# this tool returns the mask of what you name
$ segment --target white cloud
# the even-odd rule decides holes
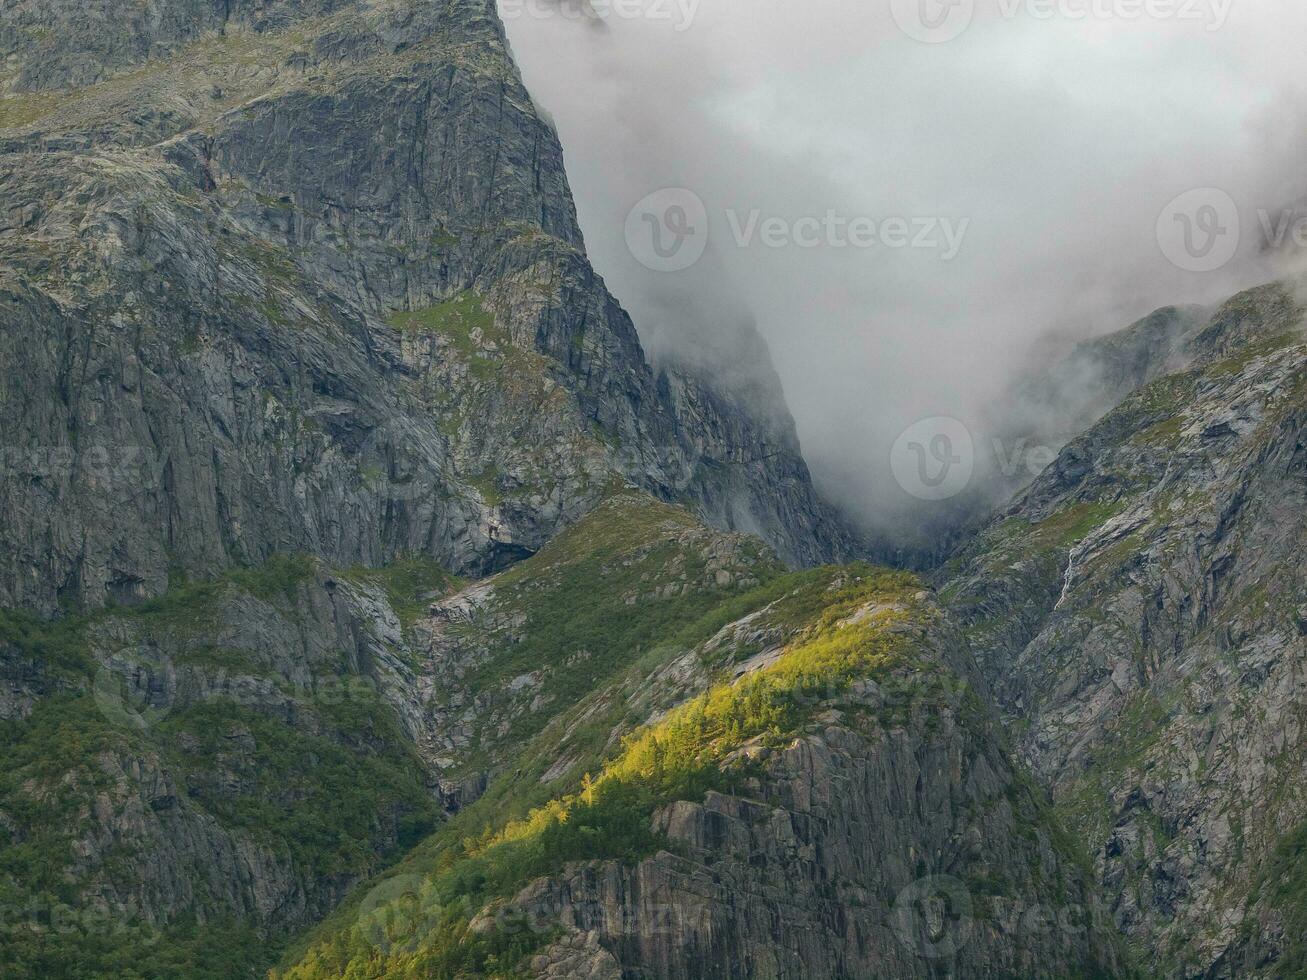
[[[1299,67],[1307,10],[1298,0],[1233,0],[1216,30],[1210,18],[1094,16],[1038,18],[1011,0],[979,0],[971,27],[947,44],[922,44],[898,31],[887,4],[842,0],[702,0],[685,30],[664,19],[610,16],[600,25],[550,16],[512,19],[507,27],[529,88],[558,124],[592,259],[631,312],[651,349],[688,344],[723,320],[752,314],[770,346],[817,478],[866,520],[890,527],[926,513],[891,480],[887,454],[900,432],[919,419],[943,414],[971,422],[992,413],[1035,343],[1050,333],[1079,336],[1115,329],[1163,304],[1214,301],[1267,275],[1253,260],[1239,259],[1215,275],[1184,272],[1168,262],[1156,242],[1157,217],[1179,193],[1197,187],[1219,186],[1233,196],[1255,229],[1257,208],[1278,206],[1307,194],[1307,101]],[[726,216],[755,213],[792,222],[812,215],[971,219],[961,249],[950,262],[928,248],[739,248]],[[633,204],[667,186],[690,188],[706,203],[713,234],[704,260],[685,272],[660,274],[633,260],[622,237]],[[1094,8],[1134,11],[1131,0]]]

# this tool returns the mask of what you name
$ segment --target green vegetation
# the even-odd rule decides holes
[[[285,936],[254,936],[243,922],[177,920],[156,929],[130,909],[97,911],[85,902],[86,868],[129,896],[146,861],[135,849],[155,846],[150,834],[126,836],[89,860],[83,850],[94,812],[119,814],[129,828],[146,786],[135,783],[143,774],[164,773],[172,790],[167,797],[148,801],[165,829],[215,818],[222,828],[291,862],[297,873],[344,881],[374,873],[433,830],[439,813],[413,746],[379,692],[367,680],[327,670],[307,691],[278,674],[255,652],[220,649],[211,639],[228,603],[254,598],[269,605],[268,616],[294,625],[301,614],[303,584],[316,572],[314,562],[304,557],[277,557],[258,567],[231,570],[212,582],[181,582],[162,596],[136,605],[46,622],[16,613],[0,613],[0,655],[11,664],[26,664],[41,696],[26,719],[0,722],[0,959],[7,980],[100,977],[178,980],[259,977],[275,956]],[[108,639],[155,645],[209,683],[196,698],[162,712],[145,728],[117,725],[98,703],[98,661],[91,650]],[[428,563],[417,560],[363,573],[384,586],[404,615],[428,589],[448,588],[452,577]],[[222,903],[205,903],[207,884],[198,881],[200,907],[212,914]]]
[[[120,918],[111,912],[93,912],[60,904],[45,905],[28,897],[16,897],[18,904],[10,904],[10,895],[0,883],[0,901],[10,913],[0,920],[0,963],[4,963],[6,980],[263,980],[270,952],[275,955],[276,946],[247,927],[230,921],[184,922],[160,930],[134,918]]]
[[[100,763],[101,758],[149,758],[155,749],[142,735],[109,725],[89,697],[59,696],[41,702],[27,721],[0,724],[0,745],[6,764],[0,775],[0,812],[7,820],[0,828],[0,960],[7,980],[98,977],[131,980],[256,980],[268,963],[268,943],[238,923],[181,921],[156,929],[130,909],[96,909],[84,903],[78,881],[68,875],[74,841],[85,832],[94,801],[115,799],[117,778]],[[107,854],[100,871],[120,883],[134,873],[139,855],[120,849]]]
[[[1032,527],[1024,545],[1032,550],[1059,549],[1070,548],[1087,537],[1124,509],[1123,502],[1085,502],[1075,504]]]
[[[1065,553],[1124,510],[1126,505],[1125,501],[1094,501],[1071,504],[1037,524],[1014,516],[987,530],[969,549],[969,556],[983,556],[987,567],[996,572],[1019,561],[1055,554],[1064,558]],[[941,576],[953,579],[943,594],[950,599],[960,589],[956,578],[967,565],[968,556],[952,559],[942,571]]]
[[[440,335],[450,340],[454,349],[465,359],[474,378],[484,381],[494,377],[504,356],[514,353],[508,333],[497,326],[493,313],[486,309],[483,297],[471,290],[465,290],[450,299],[431,307],[411,312],[398,312],[391,315],[386,322],[402,332]]]
[[[670,632],[662,641],[632,660],[624,660],[601,648],[599,654],[611,664],[613,672],[596,682],[594,690],[573,703],[560,698],[546,709],[532,711],[526,724],[513,727],[508,736],[497,743],[498,751],[482,753],[478,765],[503,771],[477,802],[454,817],[446,831],[422,846],[424,850],[443,848],[445,842],[481,834],[487,826],[525,818],[529,811],[570,790],[584,771],[598,769],[613,745],[613,732],[628,731],[642,723],[656,707],[640,698],[650,679],[674,659],[717,635],[724,626],[750,616],[753,627],[789,637],[801,636],[852,578],[874,572],[867,566],[855,566],[848,569],[831,567],[778,575],[748,592],[723,596],[708,612]],[[725,671],[762,650],[750,642],[729,642],[698,655],[705,669],[726,675]],[[594,667],[584,659],[563,668],[588,672]],[[540,732],[528,742],[522,733],[529,730]],[[674,699],[677,691],[671,687],[666,695]]]
[[[1129,774],[1144,766],[1171,718],[1173,710],[1158,700],[1150,691],[1145,690],[1132,695],[1119,716],[1111,722],[1108,734],[1089,768],[1073,782],[1072,787],[1058,802],[1057,809],[1067,825],[1088,840],[1105,840],[1116,815],[1110,808],[1110,789],[1122,784]],[[1165,844],[1167,835],[1158,823],[1151,828],[1157,833],[1159,844]]]
[[[222,596],[233,586],[258,599],[269,602],[293,602],[299,586],[314,573],[311,560],[301,556],[274,556],[262,565],[230,569],[216,579],[194,582],[181,581],[162,595],[131,606],[112,606],[87,614],[76,614],[48,621],[20,611],[0,610],[0,649],[30,664],[38,665],[42,673],[58,677],[89,676],[98,665],[90,653],[88,631],[96,625],[115,620],[146,624],[154,628],[183,629],[198,632],[211,625]]]
[[[433,829],[439,812],[425,787],[424,769],[390,711],[377,694],[364,698],[362,686],[351,693],[315,698],[313,706],[299,705],[288,720],[265,709],[215,700],[169,715],[158,727],[156,740],[191,799],[219,819],[225,827],[246,831],[269,846],[288,848],[298,866],[322,877],[377,871],[391,851],[410,847]],[[223,773],[240,773],[240,781],[234,789]]]
[[[1255,887],[1253,899],[1249,904],[1255,906],[1259,897],[1265,899],[1284,916],[1286,944],[1283,954],[1274,965],[1271,976],[1285,978],[1299,978],[1307,976],[1307,823],[1303,823],[1282,838],[1266,865]]]
[[[136,735],[112,726],[98,711],[89,697],[58,696],[44,699],[25,722],[7,721],[0,723],[0,745],[6,765],[0,771],[0,809],[21,833],[0,830],[0,880],[13,879],[32,893],[71,903],[76,895],[62,873],[71,856],[68,847],[90,800],[111,783],[111,777],[94,764],[100,753],[117,753],[141,747]]]
[[[24,126],[36,121],[54,110],[58,106],[59,96],[46,93],[25,93],[18,95],[0,99],[0,130]]]
[[[624,740],[620,749],[595,775],[585,774],[572,792],[556,797],[517,820],[486,822],[480,833],[454,837],[468,825],[458,820],[401,866],[400,872],[422,876],[417,916],[393,910],[382,918],[391,925],[380,944],[367,915],[339,919],[281,976],[288,980],[403,977],[450,978],[471,975],[511,976],[515,964],[550,937],[546,934],[519,935],[509,930],[472,931],[468,923],[486,904],[512,896],[525,882],[580,859],[614,859],[631,862],[669,844],[650,829],[653,810],[673,800],[701,798],[708,789],[731,790],[754,769],[741,749],[748,745],[780,745],[795,737],[837,695],[859,678],[884,677],[896,669],[910,668],[910,641],[894,627],[927,614],[913,603],[919,585],[911,575],[867,570],[830,595],[815,622],[773,663],[734,683],[724,681]]]
[[[347,580],[366,583],[380,588],[385,592],[388,602],[406,629],[416,621],[433,599],[449,594],[462,586],[462,581],[431,559],[423,557],[401,559],[380,568],[357,567],[339,573]]]
[[[388,323],[400,331],[415,333],[438,334],[451,340],[455,349],[469,360],[474,371],[480,373],[492,368],[495,362],[484,353],[489,345],[506,346],[509,340],[506,332],[497,328],[493,314],[485,308],[483,297],[471,290],[466,290],[447,300],[434,306],[411,312],[399,312],[389,316]]]
[[[481,495],[488,507],[498,507],[502,501],[502,494],[499,488],[499,474],[498,469],[494,464],[490,464],[474,479],[470,481],[472,485]]]
[[[291,200],[259,193],[254,195],[259,203],[265,207],[270,209],[291,212],[295,211],[295,206]]]
[[[388,849],[406,848],[433,828],[436,813],[411,750],[381,702],[351,702],[315,707],[314,720],[300,715],[296,725],[253,709],[218,700],[178,712],[145,734],[110,725],[89,696],[64,696],[43,700],[27,721],[0,724],[0,742],[6,762],[0,786],[0,870],[0,958],[7,978],[137,977],[158,980],[258,977],[285,937],[257,938],[240,923],[178,921],[158,930],[130,911],[95,910],[84,904],[80,883],[66,873],[94,806],[130,811],[133,802],[101,759],[144,760],[171,773],[188,801],[275,850],[289,849],[299,867],[318,875],[365,874],[382,866]],[[140,856],[130,850],[110,850],[97,870],[122,885],[134,876]]]
[[[524,617],[525,625],[519,634],[499,635],[488,629],[489,655],[464,678],[465,689],[494,692],[519,675],[540,672],[540,695],[551,700],[551,711],[533,711],[514,720],[509,742],[520,741],[538,733],[555,713],[569,707],[636,661],[660,661],[702,642],[725,623],[778,597],[795,583],[759,542],[741,539],[721,582],[709,568],[711,551],[724,536],[703,529],[685,509],[662,504],[642,495],[622,494],[604,503],[577,525],[559,535],[530,560],[516,566],[498,578],[493,605],[484,618],[489,623]],[[473,770],[488,761],[478,754],[462,761]],[[770,591],[754,591],[771,583]]]
[[[1223,360],[1213,365],[1209,370],[1213,375],[1234,376],[1242,374],[1250,364],[1259,359],[1270,357],[1289,347],[1302,343],[1307,339],[1300,326],[1268,338],[1248,343]]]
[[[83,672],[89,667],[89,659],[83,632],[85,621],[77,618],[47,621],[20,611],[0,610],[0,649],[10,649],[11,655],[33,664],[39,664],[50,673]]]

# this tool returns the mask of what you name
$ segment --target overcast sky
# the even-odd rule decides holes
[[[535,0],[499,0],[530,91],[557,124],[592,261],[633,315],[650,350],[686,347],[727,321],[752,319],[769,344],[813,472],[827,493],[868,522],[892,526],[916,503],[893,482],[887,460],[899,433],[922,418],[949,415],[971,425],[994,409],[1043,337],[1091,335],[1117,329],[1163,304],[1214,301],[1267,276],[1246,253],[1261,231],[1258,213],[1307,195],[1307,111],[1301,45],[1307,34],[1307,4],[1292,0],[975,0],[860,0],[610,0],[588,19]],[[1229,225],[1219,197],[1188,198],[1189,219],[1166,210],[1185,191],[1212,186],[1238,206],[1243,249],[1216,271],[1188,271],[1169,260],[1188,220],[1193,237]],[[665,271],[698,251],[653,253],[637,240],[648,214],[699,233],[694,201],[702,201],[708,228],[705,255],[689,268]],[[1229,234],[1215,250],[1190,248],[1191,265],[1220,263]],[[659,196],[632,216],[636,203],[668,187],[694,192]]]

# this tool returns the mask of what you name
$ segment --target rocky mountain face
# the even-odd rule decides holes
[[[1295,285],[1267,285],[1211,310],[1173,307],[1082,348],[1035,393],[1058,458],[926,582],[862,564],[794,569],[851,556],[851,539],[815,494],[761,341],[742,328],[725,348],[651,368],[629,319],[587,262],[555,135],[524,89],[488,0],[182,0],[92,7],[0,0],[0,877],[0,971],[5,977],[236,978],[541,977],[938,977],[1295,976],[1307,969],[1307,802],[1300,687],[1307,642],[1305,310]]]
[[[161,595],[176,577],[201,578],[278,553],[312,553],[340,566],[424,555],[461,573],[487,573],[530,553],[623,482],[697,506],[714,521],[762,534],[791,562],[812,562],[843,554],[846,537],[813,492],[789,417],[755,417],[745,400],[718,396],[691,374],[654,375],[628,318],[586,261],[556,137],[523,88],[492,5],[482,0],[418,4],[407,2],[217,3],[171,0],[146,7],[78,9],[48,2],[10,5],[0,26],[0,183],[4,321],[1,443],[5,446],[0,605],[50,612],[60,606],[88,609]]]
[[[745,539],[709,534],[674,511],[629,498],[605,506],[529,561],[504,575],[434,604],[416,633],[433,640],[432,690],[454,710],[430,710],[447,761],[482,758],[493,765],[489,788],[387,875],[345,905],[278,974],[287,978],[488,975],[548,977],[721,977],[1014,975],[1058,977],[1122,975],[1126,968],[1075,842],[1063,834],[1037,789],[1013,766],[960,637],[913,577],[856,566],[787,575]],[[616,601],[662,624],[638,660],[620,656],[589,621],[611,623],[606,604]],[[557,603],[598,568],[621,583],[593,603]],[[583,654],[545,659],[519,651],[544,636]]]
[[[1106,902],[1154,976],[1295,975],[1303,965],[1299,826],[1305,820],[1301,673],[1307,653],[1307,581],[1302,560],[1307,492],[1307,342],[1301,301],[1291,285],[1271,285],[1236,296],[1200,324],[1156,344],[1156,316],[1113,341],[1116,350],[1165,351],[1162,361],[1187,367],[1156,378],[1146,354],[1132,373],[1142,386],[1066,448],[1025,493],[942,572],[943,589],[1011,722],[1019,754],[1052,789],[1058,810],[1093,850]]]
[[[1125,961],[1095,900],[1087,864],[1033,785],[1012,763],[977,670],[931,596],[909,576],[857,566],[790,572],[755,538],[709,530],[688,512],[630,492],[608,500],[529,559],[490,579],[461,584],[430,563],[332,570],[317,559],[278,559],[132,607],[49,621],[6,612],[2,626],[6,772],[0,780],[0,954],[8,976],[257,977],[298,933],[282,965],[287,976],[536,975],[790,976],[815,966],[824,976],[986,974],[997,964],[1026,976],[1118,975]]]
[[[5,976],[221,977],[255,975],[265,945],[321,919],[361,876],[379,869],[435,826],[441,811],[394,692],[411,688],[413,669],[397,614],[416,589],[442,588],[448,577],[432,567],[334,574],[308,558],[275,560],[257,570],[233,572],[134,608],[47,623],[11,612],[0,614],[0,731],[7,766],[0,780],[0,895],[5,913],[0,938]]]

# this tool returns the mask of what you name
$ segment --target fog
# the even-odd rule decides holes
[[[632,314],[652,356],[686,356],[751,320],[769,345],[809,463],[822,490],[864,525],[893,540],[907,540],[947,505],[904,490],[890,454],[903,431],[926,418],[960,419],[983,457],[1005,413],[1022,411],[1010,394],[1038,361],[1077,339],[1116,330],[1164,304],[1210,303],[1271,277],[1258,253],[1261,215],[1307,195],[1307,95],[1300,67],[1307,12],[1298,0],[979,0],[965,31],[931,44],[908,36],[918,4],[952,34],[969,0],[607,0],[583,11],[571,0],[499,0],[511,42],[532,95],[558,126],[591,259]],[[704,204],[708,233],[703,257],[687,268],[629,244],[650,213],[699,231],[693,197],[663,194],[632,215],[635,204],[666,188],[688,189]],[[1185,225],[1228,231],[1231,217],[1241,235],[1237,253],[1170,261]],[[1234,215],[1208,192],[1168,209],[1179,194],[1212,187],[1232,198]]]

